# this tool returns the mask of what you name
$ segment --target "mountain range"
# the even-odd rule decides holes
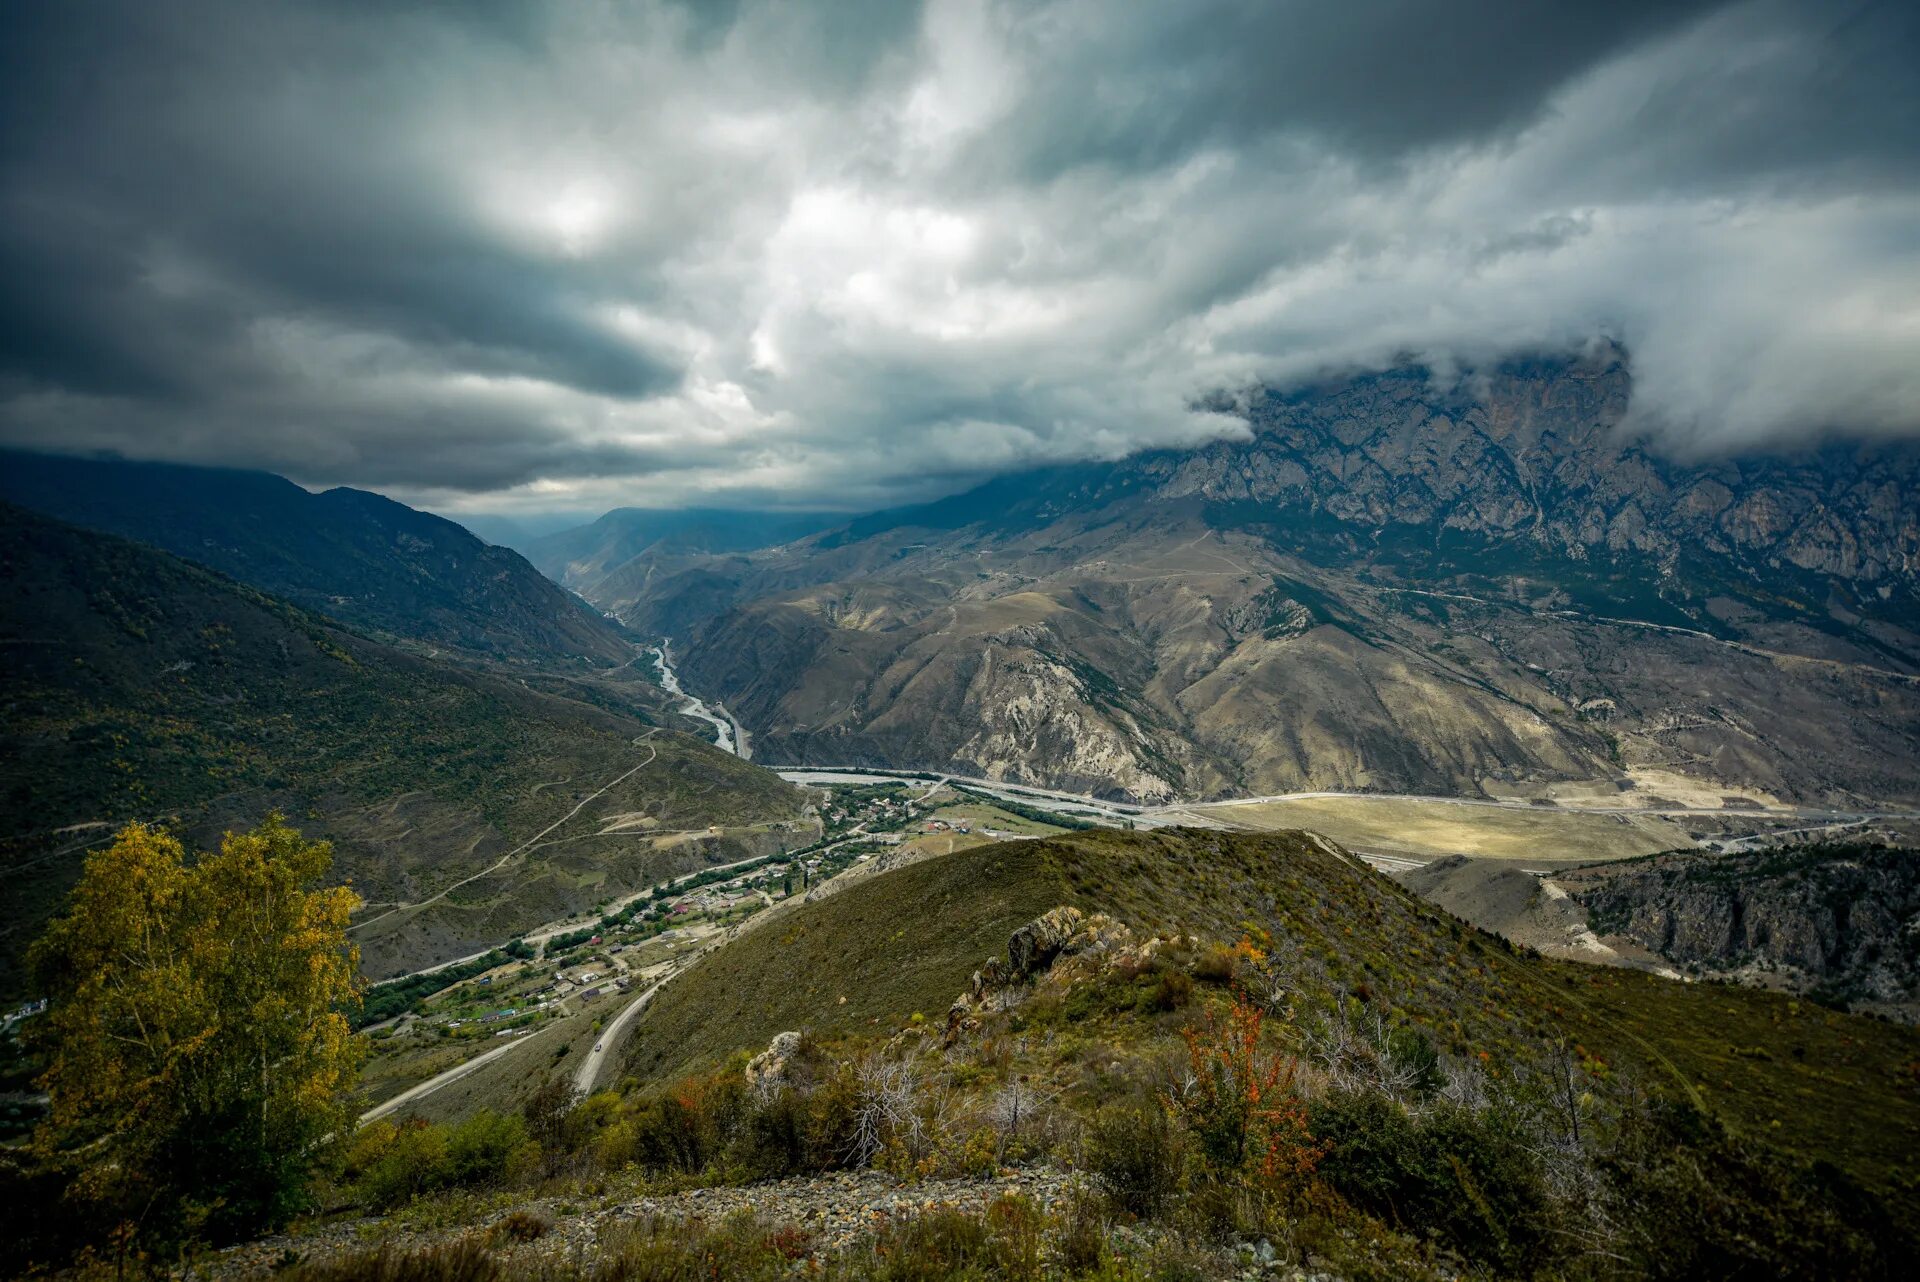
[[[0,505],[0,709],[0,863],[9,884],[0,929],[0,989],[20,991],[19,956],[77,876],[82,859],[127,820],[167,823],[204,842],[277,809],[336,848],[336,871],[368,901],[358,939],[368,972],[376,976],[460,955],[675,872],[779,848],[778,824],[800,821],[805,802],[796,789],[705,742],[654,723],[618,688],[506,676],[396,648],[165,552]]]
[[[621,564],[608,552],[548,570],[640,633],[681,638],[689,686],[728,703],[770,761],[927,767],[1146,799],[1330,789],[1534,796],[1575,780],[1656,789],[1743,790],[1804,802],[1920,798],[1920,455],[1910,446],[1837,445],[1795,453],[1691,461],[1661,453],[1631,430],[1631,375],[1621,352],[1604,348],[1578,356],[1515,361],[1451,384],[1415,367],[1282,393],[1263,388],[1214,402],[1245,421],[1245,436],[1198,448],[1012,475],[939,503],[860,517],[834,529],[754,551],[653,544]]]
[[[625,663],[633,649],[618,627],[541,575],[515,551],[487,544],[459,525],[370,492],[342,487],[315,494],[277,475],[252,471],[6,452],[0,455],[0,498],[56,518],[158,547],[358,629],[498,662],[586,667]]]
[[[1213,1059],[1297,1110],[1322,1235],[1302,1258],[1337,1276],[1436,1276],[1435,1260],[1493,1277],[1571,1274],[1600,1240],[1625,1275],[1893,1275],[1912,1250],[1915,1030],[1827,1008],[1851,1002],[1910,1019],[1916,973],[1910,859],[1879,845],[1748,847],[1864,820],[1767,812],[1769,800],[1868,809],[1920,801],[1920,599],[1912,451],[1866,446],[1697,463],[1658,454],[1628,432],[1628,371],[1606,352],[1509,365],[1454,387],[1419,369],[1217,400],[1247,432],[1202,448],[1011,475],[941,502],[859,517],[622,511],[509,551],[376,494],[305,489],[266,474],[9,455],[0,516],[0,845],[0,994],[32,996],[19,959],[92,852],[131,819],[170,826],[198,848],[275,810],[335,848],[335,869],[362,897],[346,934],[381,989],[355,1142],[320,1205],[381,1212],[438,1188],[532,1196],[563,1173],[707,1216],[752,1204],[767,1277],[789,1275],[815,1224],[874,1213],[867,1166],[1001,1196],[1006,1178],[1083,1178],[1129,1230],[1239,1242],[1245,1155],[1219,1165],[1198,1075]],[[1314,831],[1116,830],[931,776],[804,788],[673,727],[691,724],[642,660],[667,637],[688,685],[747,723],[762,760],[918,767],[1158,801],[1324,789],[1441,794],[1366,803],[1612,823],[1554,808],[1598,793],[1686,807],[1684,842],[1728,821],[1767,833],[1581,869],[1545,827],[1504,861],[1363,856]],[[440,1207],[418,1257],[358,1254],[378,1219],[335,1223],[297,1241],[320,1277],[347,1277],[518,1248],[466,1200]],[[1224,807],[1102,813],[1105,823],[1236,825]],[[518,1245],[599,1233],[565,1198]],[[1790,991],[1661,978],[1674,965]],[[709,1272],[716,1255],[687,1225],[666,1229]],[[1525,931],[1597,946],[1543,957]],[[512,1140],[475,1162],[474,1135]]]

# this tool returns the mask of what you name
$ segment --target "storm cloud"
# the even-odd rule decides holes
[[[364,484],[444,508],[526,509],[734,501],[860,507],[927,497],[1004,468],[1202,441],[1240,427],[1193,408],[1214,391],[1423,359],[1443,375],[1514,353],[1618,340],[1635,367],[1634,425],[1675,451],[1725,452],[1837,435],[1920,436],[1920,16],[1905,3],[1266,3],[657,4],[108,3],[31,0],[10,7],[0,53],[0,440],[23,446],[267,467],[312,484]]]

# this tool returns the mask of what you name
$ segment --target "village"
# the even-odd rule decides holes
[[[377,1109],[511,1040],[540,1035],[555,1070],[587,1044],[636,995],[674,973],[721,935],[787,899],[806,896],[837,876],[885,854],[945,853],[990,841],[1037,838],[1065,829],[936,779],[927,783],[837,784],[817,788],[815,840],[787,852],[682,874],[619,902],[603,902],[594,917],[554,925],[464,962],[383,982],[370,990],[361,1028],[371,1051],[361,1079],[363,1105]]]

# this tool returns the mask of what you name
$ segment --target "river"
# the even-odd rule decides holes
[[[713,728],[717,746],[744,759],[751,758],[750,737],[721,705],[708,703],[687,692],[680,683],[670,657],[671,638],[663,638],[662,644],[651,649],[662,688],[683,700],[680,712],[707,723]]]

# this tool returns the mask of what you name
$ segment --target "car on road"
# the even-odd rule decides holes
[[[596,1042],[593,1048],[594,1052],[598,1053],[603,1050],[603,1043],[599,1042]]]

